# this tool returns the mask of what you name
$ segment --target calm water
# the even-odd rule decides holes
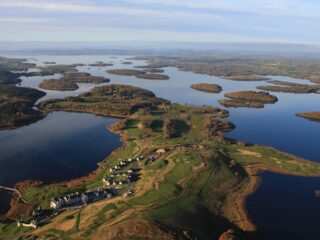
[[[97,168],[97,163],[101,161],[116,148],[122,145],[118,136],[112,133],[105,128],[117,120],[113,119],[81,113],[54,112],[49,114],[46,118],[28,126],[23,127],[13,130],[0,131],[0,185],[11,186],[17,182],[28,179],[37,180],[41,180],[48,183],[75,178],[84,175]],[[0,213],[5,212],[8,208],[8,195],[0,193]]]
[[[260,230],[260,234],[259,239],[264,240],[273,240],[288,239],[292,240],[313,239],[319,239],[320,233],[319,223],[320,203],[320,198],[315,197],[314,190],[320,188],[320,179],[316,178],[298,177],[274,174],[272,173],[264,173],[262,187],[252,196],[248,199],[247,206],[248,210],[251,214],[253,219],[258,225],[258,230]]]
[[[315,161],[320,161],[320,150],[319,146],[320,134],[320,124],[296,117],[294,113],[309,111],[319,111],[320,94],[306,94],[272,93],[280,99],[275,105],[266,105],[265,109],[229,108],[230,114],[229,120],[236,124],[237,128],[226,135],[230,137],[248,142],[256,143],[275,147],[281,150]],[[308,236],[319,240],[320,236],[318,230],[318,216],[320,216],[320,199],[315,199],[313,193],[316,188],[320,188],[319,178],[303,178],[265,173],[263,177],[263,183],[258,192],[250,197],[248,204],[249,213],[255,221],[262,232],[271,239],[295,239],[290,237],[291,232],[298,239],[299,234],[305,233],[304,226],[309,226]],[[55,61],[59,64],[88,63],[93,63],[97,61],[113,62],[114,66],[100,68],[96,67],[78,67],[79,71],[88,72],[93,75],[109,77],[112,83],[117,83],[133,85],[149,89],[161,97],[168,99],[173,102],[193,104],[207,104],[221,107],[218,102],[226,92],[244,90],[255,90],[256,85],[269,85],[264,82],[241,82],[225,80],[209,76],[180,71],[174,68],[165,68],[165,73],[171,77],[169,81],[156,81],[136,79],[135,77],[119,76],[106,73],[107,69],[124,68],[131,68],[138,65],[144,65],[145,61],[132,61],[134,65],[125,65],[121,63],[128,56],[122,56],[115,59],[108,56],[34,56],[40,61],[34,62],[41,66],[43,61]],[[214,94],[201,92],[191,89],[189,85],[201,82],[216,83],[222,86],[223,90],[220,94]],[[46,91],[47,95],[41,100],[71,96],[87,91],[96,85],[92,84],[81,84],[77,91],[71,92]],[[59,75],[47,77],[32,77],[23,79],[22,85],[37,88],[39,83],[46,78],[59,78]],[[278,76],[272,76],[273,79],[303,83],[310,83],[307,81]],[[68,166],[69,158],[74,159],[72,152],[62,163],[67,164],[66,173],[72,170]],[[274,231],[283,231],[285,235],[272,236],[268,235]],[[63,139],[65,144],[74,140],[75,136],[70,136],[70,139]],[[99,141],[94,140],[94,144],[100,145]],[[99,146],[94,145],[95,150],[98,150]],[[293,227],[295,231],[287,231]],[[111,144],[111,139],[106,141]],[[59,137],[63,138],[64,133]],[[29,150],[28,155],[32,155]],[[59,123],[55,126],[60,127]]]

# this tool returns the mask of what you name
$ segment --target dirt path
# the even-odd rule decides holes
[[[25,199],[24,199],[20,191],[18,189],[2,186],[0,186],[0,190],[1,189],[13,192],[17,194],[18,194],[18,195],[22,202],[23,201],[25,203],[30,203]]]

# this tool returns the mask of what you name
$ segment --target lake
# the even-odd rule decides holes
[[[230,108],[230,115],[228,119],[236,125],[236,129],[225,135],[229,137],[248,142],[266,145],[315,161],[320,161],[320,149],[318,143],[320,139],[320,124],[296,117],[294,113],[319,110],[320,94],[306,94],[272,93],[278,97],[279,101],[275,104],[267,105],[264,109]],[[134,66],[147,64],[143,61],[131,60],[134,64],[130,65],[121,64],[128,56],[119,56],[115,59],[111,56],[32,56],[39,61],[28,60],[42,66],[44,61],[54,61],[58,64],[67,64],[82,63],[89,64],[97,61],[112,62],[115,66],[101,67],[77,67],[79,71],[90,73],[97,76],[104,76],[110,78],[112,83],[127,84],[145,88],[152,91],[159,97],[168,99],[172,102],[194,104],[207,104],[222,107],[218,102],[226,92],[245,90],[255,90],[257,85],[270,85],[264,81],[244,82],[227,80],[205,75],[188,72],[184,72],[172,67],[164,68],[166,74],[170,76],[170,80],[164,81],[143,80],[132,77],[108,74],[106,70],[120,68],[133,68]],[[320,187],[319,178],[304,178],[267,173],[263,175],[263,182],[257,193],[250,197],[248,203],[248,212],[263,233],[270,238],[270,233],[277,230],[286,232],[288,228],[295,228],[293,235],[298,236],[306,232],[302,227],[307,221],[310,228],[314,229],[308,232],[310,238],[319,238],[320,234],[317,230],[318,223],[317,218],[320,214],[320,199],[314,198],[314,190]],[[82,175],[81,168],[73,170],[76,153],[66,148],[59,151],[62,155],[66,154],[66,158],[56,158],[57,155],[53,154],[53,159],[36,161],[32,164],[43,166],[40,164],[57,161],[63,176],[69,177],[69,173]],[[93,120],[86,120],[92,124],[86,131],[75,131],[79,134],[65,136],[64,131],[60,132],[60,141],[67,145],[71,142],[86,138],[90,130],[92,135],[99,133],[104,124],[95,125]],[[81,84],[77,91],[71,92],[46,91],[47,95],[41,100],[71,96],[87,91],[96,85],[92,84]],[[220,84],[224,90],[218,94],[200,92],[190,88],[191,84],[200,82]],[[34,132],[44,132],[46,128],[40,125],[42,121],[57,121],[52,131],[56,132],[56,128],[63,128],[63,121],[58,120],[69,113],[54,113],[43,120],[26,128],[34,126]],[[99,139],[92,139],[92,146],[97,151],[101,151],[102,158],[112,151],[113,143],[113,137],[104,139],[102,143]],[[44,79],[53,78],[59,78],[59,74],[54,76],[24,78],[21,85],[37,88],[39,83]],[[94,168],[99,157],[90,153],[82,164],[90,170]],[[271,76],[273,79],[301,83],[310,83],[309,81],[279,76]],[[101,118],[90,115],[77,114],[71,117],[73,122],[81,121],[82,116],[95,118]],[[294,222],[292,215],[287,215],[284,203],[291,208],[300,208],[294,212]],[[16,146],[24,145],[21,135],[11,142]],[[39,178],[47,178],[48,182],[58,180],[48,177],[45,171]],[[294,239],[287,235],[280,235],[271,239]],[[12,153],[14,157],[12,159],[12,167],[20,156]],[[48,153],[57,151],[51,151],[56,145],[47,145]],[[93,165],[87,164],[88,159],[94,159]],[[107,144],[110,150],[106,151],[105,147],[100,144]],[[28,151],[26,155],[32,156],[34,152]],[[25,167],[30,167],[29,162],[25,162]],[[31,143],[23,149],[29,149]],[[27,161],[34,162],[33,157]],[[24,127],[13,131],[21,131]],[[104,134],[110,134],[104,129]],[[277,222],[279,228],[274,228]],[[3,133],[0,131],[0,140]],[[15,147],[10,150],[15,152]],[[60,179],[60,173],[56,177]],[[79,148],[84,145],[80,143]],[[31,134],[31,131],[25,133]],[[0,177],[2,173],[0,169]]]
[[[25,180],[40,180],[49,183],[80,177],[89,173],[97,168],[97,163],[105,159],[112,151],[121,146],[120,137],[110,132],[106,127],[118,120],[111,118],[107,118],[90,114],[80,113],[56,112],[52,112],[45,118],[37,122],[30,125],[11,130],[0,131],[0,185],[11,186],[20,181]],[[8,207],[7,195],[1,195],[0,199],[2,199],[0,211],[4,212]]]

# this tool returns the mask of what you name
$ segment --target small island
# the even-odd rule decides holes
[[[146,73],[144,74],[140,74],[135,76],[140,79],[153,80],[168,80],[169,78],[169,76],[168,75],[151,73]]]
[[[119,75],[130,76],[134,76],[138,75],[145,74],[145,72],[139,70],[129,69],[114,69],[106,71],[111,74]]]
[[[129,61],[123,61],[122,64],[127,65],[131,65],[133,63]]]
[[[150,63],[147,65],[135,66],[135,68],[140,68],[144,69],[151,68],[162,68],[169,67],[169,64],[163,63],[165,64],[161,63]],[[138,58],[137,60],[139,60]],[[143,60],[142,58],[141,60]]]
[[[73,91],[78,89],[80,87],[76,84],[79,83],[91,83],[98,84],[105,83],[111,81],[107,78],[95,76],[93,76],[88,73],[78,72],[66,72],[62,78],[58,79],[53,79],[45,80],[41,83],[39,85],[40,88],[48,90],[61,91]]]
[[[111,70],[106,71],[111,74],[121,75],[126,76],[135,76],[135,77],[140,79],[155,80],[168,80],[169,78],[169,76],[162,74],[151,73],[147,73],[144,71],[132,69],[115,69]]]
[[[63,79],[67,81],[79,83],[90,83],[99,84],[103,83],[110,82],[110,79],[108,78],[103,77],[99,76],[93,76],[89,73],[79,72],[68,72],[64,73]]]
[[[53,65],[51,64],[56,64],[56,62],[52,61],[46,61],[42,63],[47,64]]]
[[[274,103],[278,101],[277,97],[273,96],[266,92],[245,91],[242,91],[238,92],[227,93],[223,96],[230,99],[223,99],[219,101],[221,105],[225,106],[226,107],[246,107],[259,108],[263,108],[265,104],[270,104]]]
[[[77,84],[75,82],[69,81],[62,79],[51,79],[47,80],[44,80],[41,84],[40,82],[39,87],[46,90],[61,91],[73,91],[78,89],[79,88]]]
[[[91,64],[87,65],[93,67],[100,67],[113,66],[113,64],[111,63],[105,63],[101,61],[98,61],[98,62]]]
[[[295,115],[312,121],[320,122],[320,112],[306,112],[304,113],[298,113]]]
[[[227,76],[223,77],[224,79],[238,81],[265,81],[270,79],[271,78],[262,77],[264,76],[252,75],[234,75],[232,76]]]
[[[77,70],[75,66],[73,65],[49,65],[40,67],[37,68],[41,71],[39,72],[33,72],[26,76],[42,76],[58,74],[62,74],[66,72],[77,72]]]
[[[320,93],[320,85],[312,85],[295,83],[284,81],[275,80],[271,80],[267,82],[270,83],[277,85],[278,86],[257,86],[256,88],[260,90],[267,91],[278,92],[297,93],[305,93],[303,94],[310,93]]]
[[[205,92],[214,93],[220,93],[222,91],[222,87],[216,84],[202,83],[197,83],[199,84],[195,84],[191,85],[191,88],[196,90]]]
[[[153,68],[147,68],[142,70],[145,72],[148,73],[164,73],[164,70],[163,69]]]

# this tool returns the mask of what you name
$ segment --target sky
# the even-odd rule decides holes
[[[250,42],[303,43],[320,44],[320,0],[119,0],[115,1],[103,0],[0,0],[0,41],[46,41],[55,42],[76,41],[91,42],[126,41],[162,41],[205,42]]]

